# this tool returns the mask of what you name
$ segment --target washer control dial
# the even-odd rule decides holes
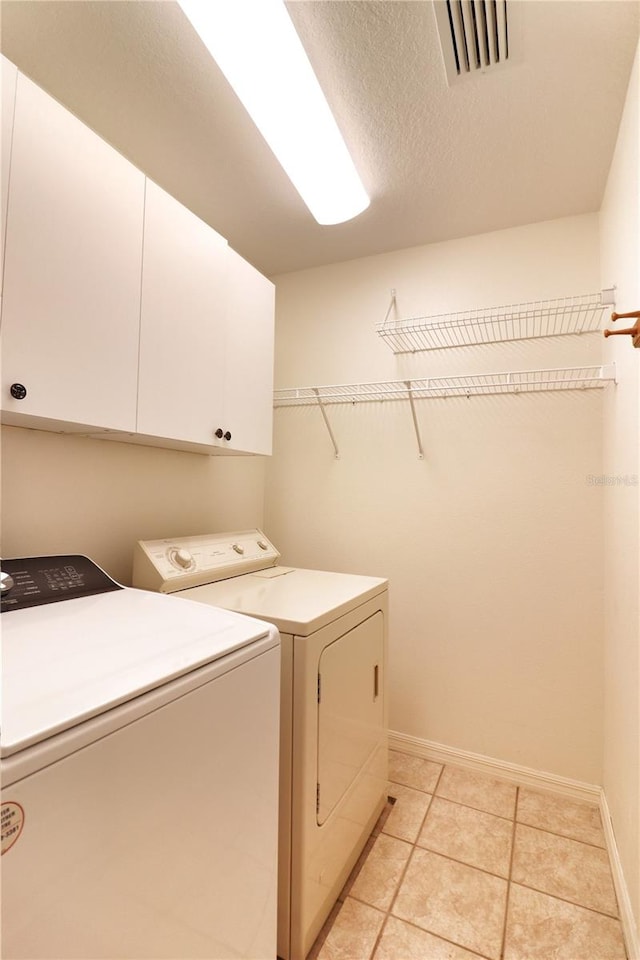
[[[237,553],[241,555],[245,553],[245,548],[242,546],[236,543],[232,544],[232,549]]]
[[[12,589],[14,585],[14,581],[10,574],[4,571],[0,572],[0,589],[3,594],[8,592]]]

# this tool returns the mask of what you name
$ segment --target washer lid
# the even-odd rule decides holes
[[[247,659],[252,656],[249,645],[271,632],[274,646],[278,644],[277,634],[266,624],[222,610],[125,587],[118,591],[14,612],[2,617],[2,757],[6,756],[75,725],[240,648],[247,647]]]
[[[175,596],[222,607],[271,622],[282,632],[306,637],[386,590],[389,584],[386,579],[332,572],[273,566],[266,577],[262,571],[182,591]]]

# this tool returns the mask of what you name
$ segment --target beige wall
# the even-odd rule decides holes
[[[605,520],[605,700],[604,723],[604,785],[637,924],[640,925],[640,575],[640,525],[638,476],[640,472],[640,350],[634,350],[628,337],[614,337],[606,341],[606,354],[616,363],[618,386],[607,398],[605,406],[604,474],[613,482],[600,490]],[[617,311],[624,312],[640,309],[640,125],[639,121],[640,79],[637,54],[601,213],[602,281],[617,284]],[[617,326],[631,326],[634,320],[620,321]]]
[[[408,403],[363,404],[329,409],[340,452],[337,461],[317,408],[276,410],[273,459],[267,465],[265,529],[282,550],[284,563],[388,576],[391,582],[390,725],[396,731],[589,782],[600,782],[602,747],[602,495],[586,478],[602,473],[602,391],[420,401],[417,408],[426,457],[419,461]],[[400,377],[599,363],[603,340],[599,335],[471,348],[396,358],[375,334],[375,322],[385,316],[391,287],[396,288],[401,317],[589,292],[600,288],[597,215],[544,223],[276,277],[276,378],[278,387],[396,379]]]
[[[2,556],[42,555],[68,552],[87,554],[123,584],[130,584],[133,548],[136,540],[247,528],[263,524],[263,458],[254,457],[213,457],[3,426],[2,435]]]

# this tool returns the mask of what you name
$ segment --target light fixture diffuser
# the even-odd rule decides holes
[[[180,6],[206,46],[317,222],[323,225],[337,224],[351,219],[367,208],[370,202],[306,54],[282,0],[179,0]]]

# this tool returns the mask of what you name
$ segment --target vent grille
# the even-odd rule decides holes
[[[508,61],[509,49],[507,0],[434,0],[434,8],[444,63],[449,84],[469,76],[484,72]]]

